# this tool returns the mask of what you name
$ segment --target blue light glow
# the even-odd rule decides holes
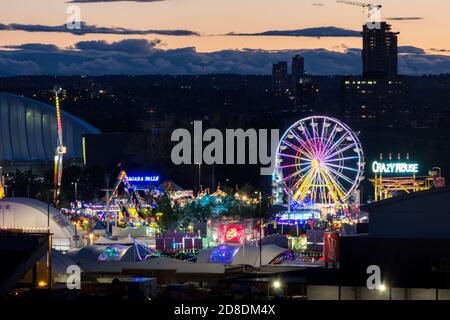
[[[217,247],[212,251],[210,255],[209,260],[211,263],[220,263],[227,264],[231,263],[234,257],[238,251],[240,247],[238,246],[232,246],[225,244],[224,244]]]

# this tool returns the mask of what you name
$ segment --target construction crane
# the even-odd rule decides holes
[[[335,2],[339,3],[357,6],[363,7],[365,10],[367,7],[368,21],[372,21],[371,19],[373,14],[377,11],[379,11],[382,7],[382,5],[376,4],[372,4],[360,2],[343,0],[338,0]]]
[[[62,89],[59,87],[55,87],[53,91],[55,95],[56,118],[57,124],[57,147],[55,152],[54,163],[54,185],[53,196],[54,204],[57,205],[59,200],[59,196],[61,187],[62,174],[63,164],[63,157],[67,150],[63,143],[63,131],[59,95]]]

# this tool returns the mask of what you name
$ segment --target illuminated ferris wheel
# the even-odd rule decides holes
[[[290,200],[300,204],[307,204],[317,206],[324,206],[344,203],[358,186],[363,177],[364,165],[364,157],[360,142],[355,133],[345,124],[333,118],[322,116],[313,116],[301,120],[292,125],[283,135],[277,148],[275,169],[273,175],[274,197],[275,203],[283,203],[283,198],[286,194]]]

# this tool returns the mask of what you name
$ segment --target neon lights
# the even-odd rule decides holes
[[[352,191],[356,189],[360,183],[365,165],[363,151],[357,136],[347,125],[333,118],[321,116],[313,116],[298,121],[289,128],[282,137],[278,146],[276,157],[276,165],[273,175],[273,195],[277,204],[281,204],[283,199],[281,189],[290,198],[290,202],[301,203],[310,203],[314,207],[337,204],[347,200]]]
[[[221,225],[220,227],[220,231],[221,237],[223,242],[237,242],[239,243],[243,241],[245,234],[245,230],[243,226],[241,225]]]
[[[155,175],[153,176],[128,176],[128,181],[132,183],[149,183],[158,182],[160,178],[159,176]]]
[[[301,224],[309,220],[321,219],[321,214],[320,210],[316,210],[312,209],[310,210],[305,210],[293,212],[283,212],[279,214],[276,216],[277,220],[277,223],[286,224],[291,224],[289,223],[296,224]]]
[[[209,258],[209,262],[214,263],[219,263],[228,264],[232,262],[236,254],[239,250],[240,246],[232,246],[225,244],[224,244],[215,248],[211,253]]]
[[[118,245],[112,245],[105,247],[105,249],[99,255],[97,260],[100,261],[120,261],[128,249],[129,248],[128,246]]]
[[[393,173],[400,174],[415,174],[419,172],[419,167],[417,163],[413,163],[397,162],[386,163],[375,161],[372,164],[372,172],[375,173],[384,173],[389,174]]]

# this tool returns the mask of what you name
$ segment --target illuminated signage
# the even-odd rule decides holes
[[[394,162],[389,162],[387,163],[375,161],[372,164],[372,172],[374,173],[397,174],[414,174],[418,173],[419,169],[419,167],[417,163]]]
[[[159,176],[155,175],[153,176],[128,176],[128,181],[131,183],[151,183],[158,182],[160,178]]]

